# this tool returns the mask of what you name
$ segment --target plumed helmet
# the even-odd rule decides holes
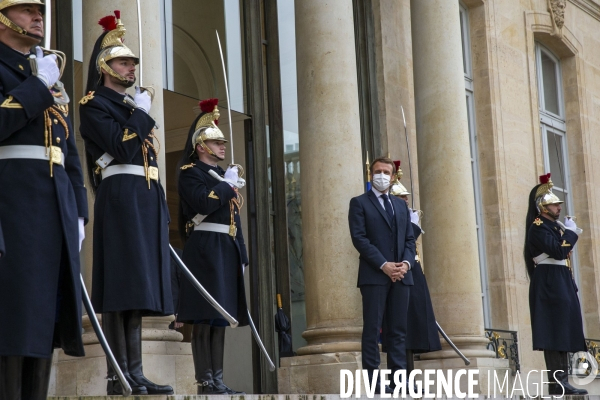
[[[214,98],[205,100],[199,102],[199,106],[202,114],[196,123],[194,128],[194,132],[191,138],[193,152],[195,152],[196,147],[199,143],[209,154],[216,156],[212,150],[206,146],[206,141],[213,140],[228,142],[221,130],[217,126],[220,115],[218,107],[218,99]]]
[[[559,204],[563,203],[552,191],[553,184],[551,180],[551,174],[549,173],[539,177],[540,181],[540,184],[537,188],[535,196],[535,201],[539,212],[547,212],[546,206],[552,204]]]
[[[402,161],[399,160],[394,161],[394,163],[396,168],[396,172],[394,181],[393,181],[390,189],[390,193],[395,196],[401,196],[410,195],[410,192],[405,188],[406,187],[399,182],[402,177],[403,173],[400,167]]]
[[[123,40],[126,30],[120,18],[121,14],[119,10],[115,10],[114,14],[101,18],[98,23],[103,27],[105,34],[101,44],[99,53],[96,59],[96,67],[99,73],[103,70],[112,76],[124,82],[128,81],[128,79],[115,72],[107,63],[111,60],[117,58],[132,58],[136,64],[139,64],[139,58],[124,44]]]

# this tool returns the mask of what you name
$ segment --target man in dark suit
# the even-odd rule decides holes
[[[385,311],[388,324],[388,339],[387,366],[392,372],[392,376],[397,370],[406,369],[406,356],[405,341],[407,329],[407,314],[410,288],[413,284],[410,260],[415,260],[415,242],[412,229],[409,210],[405,202],[401,201],[394,196],[387,196],[392,178],[395,172],[395,165],[389,158],[379,157],[371,163],[372,189],[361,195],[351,199],[349,211],[349,226],[353,244],[360,254],[358,285],[361,291],[363,308],[362,361],[362,368],[367,370],[371,378],[380,363],[378,337]]]

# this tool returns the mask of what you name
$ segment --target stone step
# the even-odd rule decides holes
[[[128,400],[342,400],[340,396],[336,394],[293,394],[289,395],[281,394],[270,394],[256,395],[252,394],[250,395],[175,395],[163,396],[159,395],[131,396],[126,398]],[[68,396],[64,397],[48,397],[48,400],[116,400],[125,399],[121,396]],[[587,396],[564,396],[560,400],[600,400],[600,395],[589,395]],[[515,400],[508,397],[498,397],[493,398],[500,400]],[[381,399],[380,395],[376,395],[373,399]],[[368,399],[365,395],[358,399]],[[353,396],[349,399],[357,399]],[[405,398],[410,400],[410,397]],[[481,396],[482,399],[486,397]]]

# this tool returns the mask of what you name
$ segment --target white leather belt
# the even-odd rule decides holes
[[[230,225],[213,223],[205,222],[203,222],[198,225],[194,225],[194,230],[199,231],[209,231],[213,232],[229,234],[230,230]]]
[[[143,166],[127,164],[120,165],[116,165],[107,167],[101,171],[102,177],[104,179],[114,175],[123,174],[138,175],[136,176],[146,177],[146,173]],[[158,167],[148,166],[148,172],[149,178],[158,181]]]
[[[545,253],[543,253],[538,256],[533,258],[533,259],[537,266],[537,264],[545,264],[560,265],[567,266],[567,261],[565,260],[557,260],[553,258],[549,257],[549,255]]]
[[[60,147],[54,146],[47,148],[43,146],[27,145],[11,145],[9,146],[0,146],[0,159],[35,159],[49,161],[52,159],[53,163],[62,165],[64,168],[64,155]]]

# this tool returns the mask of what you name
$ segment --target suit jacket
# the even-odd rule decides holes
[[[394,235],[392,231],[392,226],[385,211],[373,191],[369,190],[368,192],[351,199],[348,216],[350,232],[353,244],[359,253],[359,270],[357,286],[368,285],[386,285],[391,279],[379,268],[386,262],[400,262],[407,259],[413,266],[415,258],[415,241],[409,211],[405,202],[393,196],[389,197],[393,206],[397,230],[396,243],[394,243]],[[413,285],[412,271],[408,271],[401,282],[405,285]],[[395,259],[395,246],[397,246],[399,258]]]

